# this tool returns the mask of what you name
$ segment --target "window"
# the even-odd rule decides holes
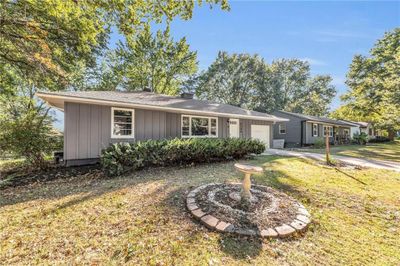
[[[286,134],[286,124],[279,124],[279,134]]]
[[[318,124],[312,124],[312,135],[315,136],[313,137],[318,136]]]
[[[328,131],[329,137],[333,137],[333,127],[331,126],[324,126],[324,137],[327,133]]]
[[[111,121],[112,119],[111,128],[111,134],[112,138],[134,138],[134,110],[130,109],[116,108],[112,107]]]
[[[350,130],[348,129],[344,129],[343,131],[344,135],[349,136],[350,134]]]
[[[182,137],[217,137],[217,131],[218,125],[217,118],[209,117],[191,116],[183,115],[182,118],[182,125],[181,129]]]

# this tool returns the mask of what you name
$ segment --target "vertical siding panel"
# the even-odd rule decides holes
[[[158,111],[153,111],[153,118],[152,125],[153,125],[152,129],[153,139],[159,139],[160,137],[160,112]]]
[[[100,117],[101,123],[101,147],[102,149],[108,147],[110,143],[111,135],[111,107],[107,106],[101,106],[101,119]]]
[[[79,120],[78,113],[78,105],[76,104],[71,103],[67,103],[68,107],[68,113],[66,118],[66,122],[65,135],[68,135],[68,146],[66,147],[67,153],[66,159],[76,158],[77,154],[77,124]]]
[[[136,109],[135,112],[135,136],[137,140],[143,140],[144,138],[144,122],[145,124],[144,117],[144,111],[140,109]]]
[[[145,110],[144,113],[145,122],[144,125],[144,138],[151,138],[152,136],[152,127],[151,123],[152,119],[152,113],[149,111]]]
[[[223,138],[223,118],[221,117],[216,118],[218,119],[218,128],[217,137],[219,138]]]
[[[68,135],[68,146],[66,147],[67,153],[66,159],[76,159],[78,154],[78,149],[77,151],[78,143],[78,133],[79,111],[79,105],[77,104],[71,103],[67,103],[68,107],[68,113],[66,118],[67,118],[66,122],[65,135]]]
[[[168,138],[173,138],[171,137],[175,134],[172,132],[174,119],[175,114],[171,113],[166,113],[166,133],[165,137]]]
[[[99,156],[100,154],[101,139],[100,135],[99,116],[100,107],[96,105],[92,105],[90,109],[91,111],[90,126],[91,124],[90,131],[90,158],[95,158]]]
[[[161,130],[160,133],[160,137],[161,139],[165,139],[166,137],[166,112],[161,112],[160,117],[161,127],[160,125]]]
[[[84,104],[80,104],[79,107],[79,121],[78,128],[79,126],[78,133],[79,131],[78,140],[78,157],[79,159],[83,159],[88,158],[88,146],[89,124],[88,126],[89,118],[89,114],[90,110],[89,106]]]

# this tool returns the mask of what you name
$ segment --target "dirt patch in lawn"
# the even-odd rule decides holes
[[[104,177],[103,173],[101,169],[100,165],[93,165],[70,167],[66,167],[58,165],[50,165],[44,169],[36,169],[22,168],[7,170],[9,171],[0,172],[0,190],[5,189],[11,187],[15,187],[27,185],[35,183],[44,182],[59,179],[67,179],[72,177],[79,176],[87,177],[89,176]]]

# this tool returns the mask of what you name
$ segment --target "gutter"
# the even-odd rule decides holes
[[[112,101],[99,99],[95,99],[85,98],[74,96],[65,96],[57,95],[41,92],[37,92],[36,96],[42,99],[47,102],[51,106],[61,110],[61,108],[55,106],[50,103],[48,99],[57,99],[70,102],[82,103],[91,104],[95,104],[111,106],[126,107],[165,111],[167,110],[176,112],[181,113],[188,113],[217,116],[232,118],[238,118],[259,120],[273,122],[281,122],[288,121],[290,119],[280,118],[273,116],[271,118],[267,117],[254,116],[250,115],[245,115],[215,112],[209,111],[193,110],[181,108],[165,107],[158,106],[154,105],[150,105],[130,103],[119,101]]]

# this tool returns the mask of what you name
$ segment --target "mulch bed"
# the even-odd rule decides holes
[[[44,169],[39,169],[19,168],[6,171],[0,173],[0,189],[4,189],[6,188],[27,185],[34,183],[43,182],[59,179],[66,179],[77,176],[91,175],[94,174],[99,175],[103,175],[101,171],[100,165],[91,165],[71,167],[66,167],[59,165],[50,165]]]
[[[298,208],[297,201],[285,194],[268,187],[262,186],[253,186],[251,191],[253,196],[258,200],[253,200],[249,206],[243,206],[240,201],[234,200],[229,196],[232,193],[240,193],[242,187],[237,184],[216,184],[203,189],[196,194],[196,202],[203,211],[210,214],[220,220],[230,223],[236,227],[244,229],[254,229],[275,227],[286,223],[290,224],[296,217]]]

